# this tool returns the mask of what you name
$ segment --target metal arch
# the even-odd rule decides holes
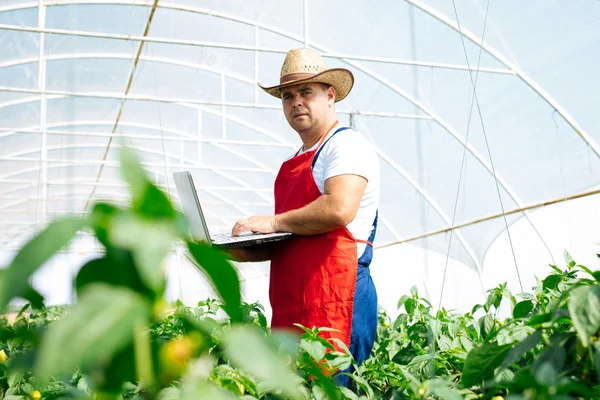
[[[218,147],[225,151],[242,158],[266,170],[270,169],[266,165],[250,157],[243,155],[238,152],[216,144],[212,143],[213,145]],[[222,172],[214,171],[217,173],[236,183],[244,186],[249,188],[248,184],[240,180]],[[151,125],[132,123],[123,123],[122,126],[141,126],[146,128],[155,130],[160,128]],[[174,129],[162,129],[165,131],[185,137],[192,137],[184,133]],[[99,122],[96,121],[92,122],[87,122],[96,125],[108,124],[110,122]],[[266,195],[257,192],[257,195],[268,201],[269,199]],[[50,126],[68,126],[72,123],[63,123],[61,124],[54,124]],[[60,146],[56,148],[66,148],[70,146]],[[268,173],[274,174],[274,172],[266,171]],[[77,147],[75,144],[69,147]],[[143,151],[148,151],[145,149],[140,149]],[[78,123],[74,125],[80,125]]]
[[[68,145],[52,146],[48,146],[47,150],[49,151],[65,149],[90,148],[102,147],[102,144],[66,144]],[[174,156],[171,154],[159,152],[146,147],[136,146],[135,149],[146,153],[161,156],[165,156],[176,159],[181,158],[180,156]],[[268,168],[268,167],[258,161],[254,160],[250,157],[245,156],[246,160],[263,169],[265,173],[269,173],[273,174]],[[38,152],[39,150],[26,149],[19,152],[15,152],[8,155],[10,157],[21,156]],[[183,158],[182,161],[189,164],[191,168],[195,162],[187,158]],[[236,151],[231,151],[225,148],[222,149],[234,155],[239,156]]]
[[[431,7],[424,4],[419,0],[404,0],[408,3],[426,13],[435,19],[454,30],[484,50],[512,71],[514,71],[515,75],[527,85],[549,105],[560,114],[563,118],[592,150],[600,159],[600,146],[583,129],[571,115],[536,82],[522,71],[519,67],[509,61],[504,57],[495,49],[489,45],[484,43],[478,36],[461,26],[460,29],[456,23]]]
[[[457,135],[438,117],[430,110],[429,110],[417,101],[413,99],[401,90],[385,80],[378,75],[373,73],[366,68],[361,67],[345,59],[344,61],[366,73],[375,79],[379,81],[402,96],[428,114],[446,130],[450,133],[464,146],[466,146],[473,156],[477,159],[490,171],[490,167],[487,164],[471,147],[468,143],[462,143]],[[253,26],[259,26],[262,28],[292,39],[299,40],[295,36],[267,26],[263,24],[257,24],[256,22],[243,19],[223,13],[215,13],[209,10],[204,10],[187,7],[170,7],[160,6],[163,8],[170,8],[214,16],[244,23]],[[496,174],[496,178],[514,200],[520,205],[520,201],[501,177]],[[529,218],[525,215],[542,241],[543,239]],[[66,2],[63,4],[75,3],[77,2]],[[118,0],[112,4],[119,4]],[[107,2],[102,3],[106,4]]]
[[[88,144],[82,145],[73,144],[75,145],[52,146],[47,149],[49,151],[53,150],[77,148],[92,148],[97,147],[102,148],[102,145],[92,145]],[[136,146],[137,150],[150,154],[159,155],[165,155],[169,157],[176,158],[171,155],[161,153],[144,147]],[[244,215],[248,215],[247,211],[237,206],[234,202],[230,202],[227,204],[239,210]],[[25,151],[17,152],[10,155],[12,156],[16,156],[28,154],[36,152],[36,151],[27,150]],[[244,158],[258,166],[262,168],[266,167],[261,163],[253,160],[249,157],[245,156]],[[207,191],[216,197],[220,198],[226,201],[224,196],[215,193],[211,191]],[[189,165],[193,167],[193,162],[185,158],[182,160],[191,164]],[[267,200],[264,194],[258,193],[257,192],[257,196],[265,198]],[[231,153],[238,156],[240,155],[235,152]],[[9,192],[2,192],[0,195],[8,193]],[[160,172],[154,171],[156,173],[162,175]],[[223,150],[230,151],[224,147]],[[4,207],[0,207],[1,210]]]
[[[366,73],[370,76],[391,89],[419,108],[433,118],[440,126],[451,134],[461,145],[465,146],[474,157],[487,169],[490,174],[494,175],[488,163],[467,143],[463,143],[458,135],[442,120],[431,110],[430,110],[407,93],[402,90],[368,69],[359,65],[355,62],[344,59],[343,61]],[[209,10],[192,8],[192,7],[177,6],[172,8],[175,9],[218,17],[247,24],[251,26],[257,26],[261,28],[301,42],[301,38],[266,25],[224,13],[216,13]],[[496,173],[495,177],[515,202],[521,207],[522,202],[500,175]],[[545,242],[525,212],[525,216],[528,220],[542,241]],[[330,53],[330,51],[321,46],[314,46],[317,47]],[[113,4],[119,4],[118,0]],[[164,8],[170,7],[160,6]]]
[[[130,139],[141,140],[158,141],[162,140],[171,142],[175,141],[180,142],[200,143],[215,144],[224,144],[280,148],[288,148],[289,146],[281,143],[234,140],[205,139],[189,136],[170,136],[162,138],[156,135],[130,134],[120,133],[112,136],[119,137]],[[48,134],[60,136],[72,136],[94,138],[108,138],[110,134],[105,132],[51,129],[46,131]],[[22,129],[0,128],[0,138],[9,137],[14,135],[39,134],[41,133],[39,129]],[[146,124],[138,123],[127,123],[128,127],[142,128],[149,131],[154,131],[159,129]],[[102,125],[107,123],[104,121],[85,121],[87,122],[76,123],[76,125]],[[66,123],[59,124],[50,124],[54,126],[59,126]],[[169,129],[163,129],[163,131],[172,131]]]
[[[242,212],[242,215],[248,215],[245,211],[231,203],[223,196],[217,194],[211,191],[205,191],[222,200],[224,205],[231,206],[237,209]],[[121,194],[110,193],[107,197],[112,199],[112,201],[120,202],[124,202],[130,199],[126,196]],[[16,200],[7,204],[0,206],[0,211],[10,207],[21,204],[25,203],[30,199],[25,197],[24,199]],[[69,196],[73,194],[69,192],[58,192],[53,195],[46,198],[46,200],[58,200],[54,198],[61,195]],[[228,222],[221,217],[220,217],[213,213],[209,209],[204,211],[214,215],[209,216],[209,218],[213,218],[218,220],[222,223]],[[1,193],[4,194],[19,191],[27,188],[20,188]],[[41,222],[35,221],[29,222],[31,223],[23,224],[29,226],[36,225],[36,226]],[[157,174],[161,175],[161,172],[157,172]],[[83,196],[80,200],[84,201]]]
[[[374,74],[364,68],[359,67],[355,65],[358,68],[366,72],[370,75],[384,84],[386,84],[391,88],[397,92],[401,94],[398,89],[389,84],[380,78],[379,78]],[[419,107],[425,111],[428,111],[423,108],[424,107]],[[434,117],[430,112],[429,114],[435,119],[435,115]],[[236,20],[235,18],[231,18],[232,20]],[[408,98],[406,99],[412,100],[406,96],[404,96]],[[414,101],[412,102],[416,105],[417,105]],[[445,128],[444,124],[441,125]],[[506,187],[507,186],[503,184],[503,186],[505,186]],[[353,65],[355,64],[349,63]],[[489,171],[489,166],[488,169]]]
[[[31,172],[39,171],[39,167],[33,167],[16,171],[6,174],[0,175],[0,179],[8,178]],[[243,184],[236,178],[229,178],[226,172],[221,173],[213,168],[209,167],[198,166],[192,165],[186,165],[189,167],[194,169],[207,170],[214,172],[227,178],[236,183]],[[94,165],[92,164],[84,163],[73,161],[74,162],[64,164],[54,165],[50,165],[49,168],[62,168],[78,166]],[[163,172],[156,171],[152,171],[158,174],[165,175],[161,173]],[[157,168],[165,166],[163,165],[156,165]],[[243,186],[243,188],[248,189],[248,186]]]
[[[139,60],[157,62],[192,68],[220,75],[246,83],[254,85],[254,81],[243,76],[227,71],[223,71],[200,64],[184,61],[154,56],[140,55]],[[48,61],[76,60],[83,59],[94,59],[98,58],[131,60],[133,58],[131,55],[123,53],[62,53],[58,54],[46,55],[44,58]],[[25,58],[0,62],[0,68],[5,68],[32,63],[39,62],[38,57]]]
[[[266,136],[280,143],[284,144],[291,149],[297,148],[293,145],[284,141],[267,130],[258,126],[251,124],[240,118],[227,114],[226,119],[241,125]],[[75,93],[65,92],[66,93],[52,94],[51,92],[52,100],[58,100],[72,96],[79,97],[107,98],[110,99],[120,99],[122,96],[113,95],[115,96],[103,96],[92,94]],[[197,104],[188,103],[184,100],[178,100],[172,102],[172,103],[182,107],[189,108],[217,116],[221,117],[222,113],[202,106]],[[32,102],[36,102],[40,99],[34,98],[27,98],[12,101],[0,104],[0,109],[4,107],[24,104]],[[26,92],[40,94],[39,92],[27,90]],[[128,97],[127,100],[135,100],[137,99]],[[159,100],[148,99],[148,101],[161,101]],[[18,129],[13,130],[18,132]]]
[[[375,74],[367,68],[361,67],[354,62],[343,59],[343,61],[366,73],[386,86],[396,92],[430,116],[443,128],[450,133],[464,146],[466,146],[470,153],[479,161],[491,172],[491,168],[479,154],[467,143],[463,143],[456,133],[442,120],[433,112],[402,90],[381,77],[380,74]],[[159,8],[169,8],[222,18],[247,24],[251,26],[256,26],[294,40],[301,41],[299,37],[268,26],[264,24],[255,22],[232,15],[224,13],[220,13],[209,10],[183,6],[175,6],[171,7],[160,4]],[[521,204],[520,200],[515,196],[510,188],[498,174],[496,174],[497,179],[517,204]],[[79,3],[86,4],[92,4],[99,3],[95,1],[87,2],[69,0],[61,4],[75,4]],[[329,49],[317,44],[316,48],[326,51],[330,53]],[[119,4],[123,1],[117,0],[111,4]],[[149,2],[140,6],[146,6],[151,5]],[[101,4],[108,4],[106,1]],[[405,0],[410,2],[411,0]]]
[[[159,97],[151,97],[136,95],[127,95],[125,99],[135,101],[151,101],[157,103],[165,103],[183,106],[190,105],[197,105],[224,106],[255,109],[279,111],[281,110],[280,106],[242,102],[202,101],[187,99],[179,99],[157,96]],[[49,91],[44,92],[48,99],[59,99],[67,97],[77,98],[77,97],[121,100],[124,96],[111,93],[93,92]],[[390,117],[408,119],[431,120],[430,116],[401,113],[362,111],[335,110],[339,114],[350,114],[363,116]],[[40,96],[42,93],[38,90],[14,87],[0,86],[0,91],[29,94]],[[21,98],[0,103],[0,107],[6,107],[24,104],[32,100],[30,98]],[[203,109],[204,112],[208,113],[217,114],[214,110]],[[38,100],[34,96],[33,100]]]
[[[72,200],[84,200],[84,196],[87,196],[87,192],[81,190],[77,192],[72,192],[61,190],[54,193],[46,198],[51,201]],[[102,191],[98,192],[102,195],[96,201],[114,201],[120,203],[130,201],[130,195],[122,193],[111,193],[109,186],[104,186]],[[37,200],[36,196],[12,196],[15,201],[6,205],[0,206],[0,210],[31,200]],[[216,206],[234,206],[225,196],[221,196],[215,193],[215,197],[221,201],[210,201],[202,202],[207,205]],[[248,214],[237,214],[225,215],[225,217],[221,217],[207,210],[207,214],[213,214],[206,217],[213,218],[225,222],[223,218],[227,217],[232,218],[238,218],[243,215]],[[267,203],[235,203],[242,205],[263,207],[271,205]],[[30,224],[30,222],[22,221],[4,221],[0,224]],[[12,193],[28,189],[28,187],[22,187],[20,188],[11,190]],[[201,189],[212,195],[214,191],[211,189]],[[59,213],[72,213],[69,211],[63,212],[54,212],[54,214]],[[173,200],[173,203],[180,204],[179,200]],[[80,215],[86,214],[86,212],[79,212]],[[33,211],[28,214],[35,214]],[[31,223],[36,223],[32,221]]]
[[[481,68],[475,69],[469,66],[410,60],[394,59],[378,57],[370,57],[347,54],[328,54],[327,57],[345,58],[360,61],[370,61],[404,65],[449,69],[466,70],[503,74],[514,74],[509,70],[503,70],[496,68]],[[189,12],[239,22],[256,28],[256,27],[291,38],[295,38],[290,34],[265,24],[224,13],[211,10],[175,4],[164,4],[156,6],[158,8]],[[99,4],[104,5],[122,5],[131,6],[132,4],[123,0],[90,1],[80,0],[70,0],[60,1],[56,0],[46,6],[85,5]],[[142,41],[182,44],[210,47],[210,42],[187,41],[150,38]],[[287,50],[267,48],[260,48],[256,46],[244,46],[222,45],[228,48],[234,48],[245,50],[281,53],[285,54]],[[34,8],[33,2],[5,7],[0,7],[0,12]],[[135,35],[117,35],[102,33],[97,33],[97,37],[108,37],[134,40],[138,40]],[[38,31],[23,27],[4,25],[4,29],[10,29],[22,31]],[[150,0],[134,5],[141,7],[152,7]],[[57,33],[62,30],[55,30],[47,33]],[[293,39],[301,42],[305,39]]]

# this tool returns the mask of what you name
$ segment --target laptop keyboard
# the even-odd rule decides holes
[[[272,234],[251,233],[245,233],[238,236],[232,236],[229,234],[223,234],[211,235],[211,239],[215,242],[224,243],[228,243],[242,241],[247,239],[250,237],[253,239],[259,239],[263,237],[269,236]]]

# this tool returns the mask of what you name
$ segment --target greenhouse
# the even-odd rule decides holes
[[[0,0],[0,268],[0,299],[10,318],[51,326],[42,340],[75,348],[72,365],[49,347],[11,343],[12,336],[38,343],[5,320],[0,341],[0,398],[71,398],[98,393],[97,398],[342,398],[502,398],[521,399],[598,398],[600,391],[600,285],[600,164],[599,93],[600,1],[382,0],[378,1],[104,0]],[[268,332],[273,315],[270,261],[229,262],[188,240],[180,218],[183,207],[173,174],[190,171],[210,234],[230,233],[238,220],[275,214],[279,168],[303,147],[303,141],[285,117],[285,101],[260,88],[283,83],[283,66],[291,49],[311,49],[331,70],[350,70],[354,81],[348,96],[334,105],[338,125],[359,133],[378,156],[377,227],[369,270],[376,290],[379,319],[376,344],[368,360],[353,365],[350,386],[338,385],[333,376],[351,364],[342,347],[321,343],[314,332],[305,334],[295,370],[305,379],[301,385],[247,350],[267,345],[235,324],[243,319]],[[156,359],[154,344],[169,339],[163,349],[191,340],[184,365],[143,368],[140,353]],[[205,316],[232,320],[218,351],[208,345]],[[131,350],[133,376],[96,378],[100,369],[129,363],[117,357]],[[160,303],[201,319],[191,329],[173,314],[159,322],[153,318]],[[132,292],[110,295],[81,290],[93,280]],[[198,379],[206,353],[219,354],[213,371]],[[11,374],[25,365],[35,372],[17,385]],[[83,345],[76,336],[94,327],[99,331]],[[51,330],[76,314],[80,325]],[[140,323],[153,325],[146,349]],[[79,367],[76,383],[58,377]],[[52,324],[55,306],[70,317]],[[245,362],[272,373],[246,372]],[[577,350],[577,356],[554,353],[560,348]],[[95,355],[97,346],[107,346],[108,356]],[[37,355],[17,362],[20,350]],[[151,302],[148,316],[139,297]],[[102,327],[101,314],[115,319]],[[124,334],[107,335],[117,324]],[[412,336],[418,324],[426,333]]]

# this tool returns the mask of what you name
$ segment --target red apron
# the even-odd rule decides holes
[[[271,260],[269,296],[273,311],[271,328],[296,328],[292,325],[297,322],[308,328],[321,327],[335,328],[341,332],[329,332],[322,336],[340,338],[349,348],[351,335],[354,300],[358,263],[356,240],[345,226],[329,232],[317,235],[297,236],[290,240],[283,242]],[[275,213],[279,214],[305,206],[320,197],[321,193],[316,184],[312,172],[312,165],[317,149],[298,155],[282,164],[274,185]],[[326,135],[324,135],[317,148],[321,148]]]

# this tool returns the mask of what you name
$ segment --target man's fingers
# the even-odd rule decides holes
[[[239,220],[241,221],[237,221],[232,230],[232,236],[236,236],[243,231],[246,230],[245,227],[245,221],[243,220]]]

